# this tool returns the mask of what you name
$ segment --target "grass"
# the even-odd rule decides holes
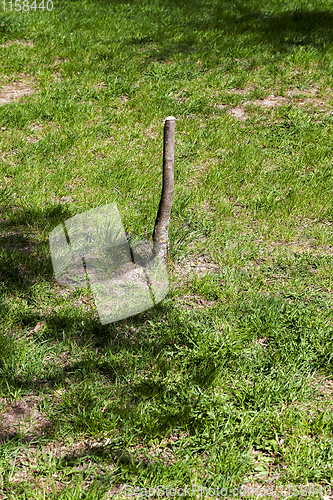
[[[332,5],[326,0],[277,2],[194,0],[189,4],[168,0],[142,1],[55,1],[52,12],[0,12],[0,130],[1,135],[0,298],[0,499],[81,499],[128,498],[131,488],[182,487],[193,484],[227,489],[232,499],[232,488],[249,485],[275,489],[291,484],[315,487],[309,498],[322,498],[319,488],[331,487],[333,476],[332,372],[333,368],[332,283],[332,252],[333,52]],[[102,327],[89,289],[68,290],[55,283],[47,238],[54,227],[75,214],[116,201],[126,231],[143,239],[151,236],[161,190],[163,119],[170,114],[176,117],[175,193],[170,228],[171,252],[168,261],[170,292],[163,301],[138,315]]]

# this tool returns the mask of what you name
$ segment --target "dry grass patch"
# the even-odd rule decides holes
[[[15,45],[24,46],[34,47],[34,45],[32,41],[30,40],[10,40],[5,43],[0,45],[0,48],[5,48],[15,46]]]
[[[35,81],[33,77],[28,76],[24,75],[24,76],[19,77],[14,81],[8,84],[1,87],[0,92],[0,106],[6,104],[10,103],[19,99],[25,96],[32,95],[35,91],[34,83]]]
[[[244,121],[249,117],[247,114],[247,107],[251,106],[267,108],[273,108],[284,105],[303,106],[317,108],[321,111],[331,110],[332,106],[328,102],[331,98],[331,94],[327,94],[326,96],[316,97],[318,90],[315,85],[311,89],[304,91],[298,88],[287,91],[285,96],[271,94],[262,99],[249,100],[235,107],[222,103],[215,103],[214,107],[227,110],[228,114],[239,120]],[[248,95],[251,88],[245,89],[232,89],[226,92],[229,94]]]

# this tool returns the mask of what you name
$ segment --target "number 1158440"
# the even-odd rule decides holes
[[[51,11],[53,10],[53,4],[52,0],[41,0],[36,1],[36,0],[32,1],[26,0],[2,0],[1,2],[3,6],[3,11],[31,11],[29,10],[35,11],[39,10],[44,11],[44,10]]]

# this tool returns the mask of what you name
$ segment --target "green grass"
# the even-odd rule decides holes
[[[56,0],[52,12],[0,12],[0,85],[5,89],[24,80],[34,93],[0,105],[0,318],[0,415],[4,416],[0,434],[0,499],[84,499],[129,498],[123,485],[148,489],[161,485],[180,488],[193,484],[230,489],[251,484],[265,487],[310,484],[327,487],[333,482],[332,372],[333,368],[333,251],[333,163],[333,9],[330,1],[216,1],[86,1]],[[141,238],[151,237],[161,191],[163,118],[176,116],[175,192],[170,227],[171,252],[168,261],[170,292],[161,303],[133,317],[102,327],[89,289],[70,291],[56,284],[47,238],[54,227],[74,215],[116,201],[126,231]],[[257,105],[268,96],[281,97],[280,106]],[[246,121],[232,115],[236,107],[244,111]],[[207,271],[197,271],[204,262]]]

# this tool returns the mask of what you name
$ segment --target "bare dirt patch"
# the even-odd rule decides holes
[[[217,103],[213,106],[222,109],[227,109],[228,114],[239,120],[244,121],[248,118],[247,111],[247,106],[253,106],[267,108],[273,108],[284,105],[303,106],[320,108],[322,110],[333,108],[327,103],[331,96],[323,97],[316,97],[318,91],[315,87],[305,91],[297,88],[286,92],[286,96],[276,96],[271,94],[262,99],[250,100],[243,102],[243,104],[235,107],[222,103]],[[233,94],[246,95],[249,89],[232,89],[226,93]]]
[[[32,95],[35,91],[34,85],[34,81],[32,77],[26,77],[20,78],[12,82],[7,85],[1,87],[0,92],[0,106],[14,101],[19,99],[25,96]]]
[[[182,306],[185,309],[189,310],[193,310],[193,308],[199,309],[203,309],[215,305],[215,301],[210,301],[202,299],[199,295],[191,294],[187,295],[184,295],[179,301],[178,299],[178,304]]]
[[[211,262],[208,256],[202,255],[197,257],[191,256],[174,262],[171,272],[172,272],[171,288],[176,290],[185,285],[196,275],[202,277],[209,273],[221,273],[221,266],[213,262]],[[203,306],[213,304],[209,302],[203,301],[201,297],[185,296],[183,298],[185,302],[194,298],[196,299],[196,306],[200,305]]]
[[[68,477],[60,471],[53,471],[51,478],[45,470],[45,465],[49,466],[50,462],[56,462],[68,458],[75,462],[76,459],[80,459],[85,453],[89,453],[90,448],[89,443],[80,442],[74,443],[65,443],[61,441],[56,441],[43,446],[33,443],[29,443],[21,448],[14,459],[10,459],[9,463],[14,468],[10,480],[11,485],[28,483],[45,494],[53,492],[55,488],[58,493],[65,487],[69,485]],[[91,461],[87,459],[87,464],[82,466],[78,460],[78,464],[73,466],[72,471],[79,472],[83,471],[91,466]],[[88,487],[88,482],[84,481],[82,487]],[[98,472],[98,466],[94,463],[97,474]]]
[[[31,123],[30,126],[31,130],[34,131],[42,131],[44,129],[44,125],[43,124],[35,123]]]
[[[40,140],[36,137],[29,137],[25,139],[27,143],[28,142],[31,143],[35,143],[39,141]]]
[[[38,435],[44,434],[46,428],[50,426],[50,421],[41,414],[37,407],[40,398],[36,397],[21,399],[17,401],[7,404],[5,409],[0,412],[0,443],[9,439],[13,439],[19,434],[24,434],[24,441],[29,442]]]
[[[308,105],[316,107],[318,106],[322,107],[326,105],[325,100],[316,98],[312,96],[309,96],[301,98],[295,98],[295,94],[288,97],[270,95],[263,99],[252,101],[247,101],[243,103],[243,106],[252,105],[257,106],[270,107],[274,107],[293,103],[298,106]]]
[[[245,110],[241,107],[239,106],[231,109],[230,109],[229,113],[234,117],[237,119],[245,121],[247,118]]]
[[[280,96],[275,97],[274,95],[269,95],[269,96],[263,99],[261,99],[253,101],[246,101],[242,106],[246,106],[251,104],[255,106],[273,107],[278,106],[285,104],[287,104],[290,99]]]
[[[41,135],[44,128],[43,124],[33,123],[31,125],[30,123],[30,128],[34,135],[32,135],[24,139],[28,142],[33,143],[34,143],[38,142],[41,138]]]
[[[10,40],[5,43],[0,45],[0,48],[4,48],[11,47],[17,45],[33,47],[34,45],[32,41],[28,40]]]
[[[331,380],[325,380],[319,389],[320,393],[321,393],[327,396],[332,397],[333,391],[333,381]]]

